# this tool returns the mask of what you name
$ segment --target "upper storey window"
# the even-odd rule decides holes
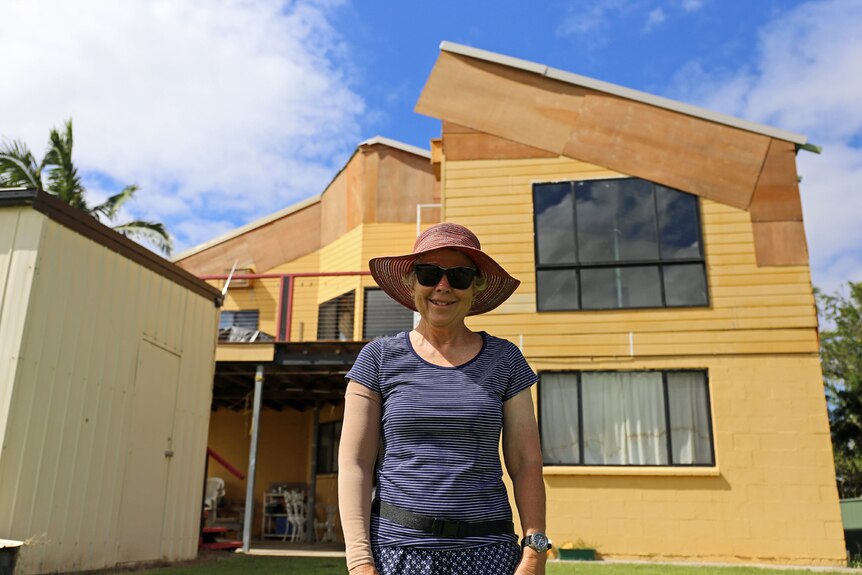
[[[535,232],[537,307],[540,311],[707,306],[708,300],[698,197],[640,179],[615,179],[535,184],[533,188]]]

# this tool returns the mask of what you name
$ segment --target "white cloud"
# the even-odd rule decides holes
[[[699,10],[703,7],[704,1],[702,0],[682,0],[682,7],[685,12],[694,12]]]
[[[801,189],[814,283],[829,292],[845,281],[862,279],[862,146],[862,77],[859,72],[862,59],[862,4],[856,0],[810,1],[783,14],[760,31],[758,51],[749,67],[733,70],[705,71],[698,62],[690,62],[676,75],[674,91],[676,97],[744,118],[807,135],[811,141],[825,148],[821,156],[800,152],[797,161],[802,178]]]
[[[0,44],[6,81],[15,78],[14,89],[7,84],[0,91],[0,129],[4,137],[24,139],[38,156],[44,149],[49,129],[70,117],[74,118],[76,161],[84,172],[98,172],[121,183],[137,183],[142,187],[129,211],[134,217],[163,220],[177,236],[179,249],[207,240],[227,222],[237,225],[270,213],[322,189],[359,140],[358,120],[365,103],[348,85],[348,52],[327,20],[342,2],[331,0],[197,0],[179,3],[169,0],[84,0],[72,3],[47,0],[6,0]]]
[[[588,2],[580,2],[570,9],[556,32],[560,35],[572,35],[579,36],[589,34],[603,29],[607,26],[607,22],[614,14],[627,9],[631,3],[631,0],[595,0]],[[594,36],[590,40],[597,40]]]
[[[662,8],[659,7],[650,11],[647,17],[647,20],[644,27],[644,31],[649,32],[653,30],[657,26],[663,23],[667,18]]]

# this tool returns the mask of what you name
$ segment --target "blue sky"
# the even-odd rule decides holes
[[[0,39],[5,71],[0,98],[0,137],[24,139],[38,155],[44,149],[49,129],[72,117],[75,123],[75,154],[95,202],[129,182],[142,187],[126,216],[165,221],[181,251],[322,191],[360,141],[380,135],[423,147],[440,133],[440,122],[412,111],[437,56],[440,42],[447,40],[529,60],[807,135],[824,153],[798,155],[814,283],[831,292],[848,280],[862,281],[862,32],[862,3],[858,0],[729,0],[457,1],[239,0],[78,0],[0,0],[5,29]]]

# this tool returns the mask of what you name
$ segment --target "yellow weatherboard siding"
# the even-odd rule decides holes
[[[548,499],[548,532],[557,543],[581,539],[594,543],[605,557],[844,565],[845,555],[818,351],[817,320],[808,266],[756,267],[751,217],[746,211],[701,198],[700,204],[710,306],[697,308],[558,312],[536,312],[532,185],[536,183],[626,176],[600,167],[561,157],[554,159],[443,161],[444,219],[466,225],[477,233],[485,250],[523,283],[512,298],[492,313],[468,318],[468,324],[519,344],[534,370],[639,370],[706,369],[708,374],[716,463],[712,468],[658,468],[544,467]]]

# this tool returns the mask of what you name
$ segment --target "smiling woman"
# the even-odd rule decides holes
[[[411,255],[371,259],[368,266],[381,289],[402,305],[421,314],[415,330],[372,341],[361,352],[348,377],[343,431],[339,455],[339,500],[349,568],[352,575],[479,572],[491,575],[542,574],[549,543],[544,535],[545,501],[541,456],[530,388],[538,379],[516,346],[505,340],[466,328],[465,317],[493,310],[514,292],[520,283],[482,250],[478,239],[469,229],[451,222],[433,226],[418,237]],[[518,547],[498,449],[501,432],[506,466],[512,481],[525,538]],[[371,500],[372,485],[376,485],[376,498]]]

